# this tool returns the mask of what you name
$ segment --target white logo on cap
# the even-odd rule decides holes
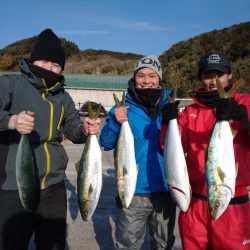
[[[155,66],[158,70],[159,72],[161,68],[161,67],[158,63],[157,61],[153,60],[150,58],[144,58],[139,61],[143,64],[150,65],[152,65],[154,68]]]
[[[217,54],[211,54],[207,59],[208,64],[219,64],[221,60],[221,57]]]

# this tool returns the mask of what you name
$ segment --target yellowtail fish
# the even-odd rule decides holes
[[[96,209],[99,200],[102,187],[102,155],[98,140],[96,135],[88,135],[83,151],[80,161],[76,163],[77,175],[77,190],[78,204],[81,215],[83,220],[88,221],[92,216]],[[88,103],[88,111],[90,119],[96,119],[99,115],[101,106],[100,104],[95,114],[90,103]]]
[[[173,119],[169,121],[167,129],[164,145],[164,160],[165,168],[167,179],[166,181],[169,186],[171,195],[174,200],[181,211],[185,212],[188,210],[191,198],[191,187],[189,181],[189,179],[186,162],[181,141],[178,125],[177,119]],[[174,102],[170,98],[168,95],[169,102]]]
[[[206,176],[208,191],[208,201],[210,214],[212,219],[215,220],[219,218],[223,214],[231,200],[234,196],[235,190],[235,181],[237,173],[237,168],[235,164],[233,141],[234,136],[231,129],[230,125],[228,121],[216,121],[213,130],[209,143],[207,150],[206,161]],[[229,92],[225,92],[218,78],[217,77],[216,83],[220,98],[229,98],[238,86],[239,82],[233,85]]]
[[[119,197],[123,206],[124,207],[128,208],[131,202],[135,192],[136,186],[138,169],[136,163],[134,147],[134,138],[128,121],[124,121],[121,125],[119,132],[118,139],[115,151],[115,163],[116,179]],[[117,107],[125,106],[125,93],[124,91],[121,103],[115,94],[113,94]]]
[[[16,177],[19,194],[20,199],[23,206],[25,210],[34,210],[37,204],[36,203],[38,199],[38,194],[39,196],[38,190],[39,180],[38,182],[37,172],[35,169],[32,153],[28,136],[29,135],[23,134],[19,143],[17,152],[16,161]]]

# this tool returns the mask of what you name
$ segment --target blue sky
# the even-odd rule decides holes
[[[177,42],[188,39],[205,32],[222,29],[243,22],[250,21],[250,0],[123,0],[27,0],[1,0],[0,5],[0,49],[16,41],[36,35],[46,28],[51,27],[57,35],[77,44],[81,50],[90,49],[101,49],[122,52],[138,53],[143,55],[154,54],[158,56]]]

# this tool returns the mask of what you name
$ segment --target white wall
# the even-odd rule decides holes
[[[107,111],[115,104],[113,97],[114,92],[121,101],[123,90],[111,89],[112,90],[102,89],[88,89],[70,88],[66,88],[66,91],[69,93],[73,100],[75,104],[77,109],[81,109],[80,108],[85,101],[92,101],[97,103],[101,103]],[[192,103],[193,102],[191,98],[180,99],[176,98],[181,101],[179,108],[182,109],[187,105]],[[80,107],[79,106],[79,101],[80,103]]]
[[[81,103],[80,106],[87,101],[93,101],[91,102],[101,103],[103,107],[104,106],[107,111],[115,104],[113,97],[113,93],[115,93],[119,99],[121,99],[123,90],[116,90],[92,89],[88,89],[70,88],[66,88],[66,91],[69,93],[73,100],[75,104],[77,109],[79,109],[79,102]]]

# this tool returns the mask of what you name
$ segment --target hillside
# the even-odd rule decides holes
[[[214,49],[218,49],[226,53],[231,55],[232,61],[232,66],[234,75],[233,80],[243,79],[240,91],[250,93],[250,85],[249,87],[250,79],[250,22],[246,22],[220,30],[216,30],[202,34],[185,41],[180,42],[174,45],[159,57],[163,67],[163,78],[169,83],[171,87],[176,87],[178,90],[178,96],[186,96],[188,92],[199,86],[197,77],[198,61],[201,55]]]
[[[130,75],[138,59],[144,55],[140,55],[131,53],[125,53],[115,52],[103,50],[94,50],[90,49],[81,51],[75,43],[65,40],[67,39],[62,38],[62,44],[65,50],[67,59],[66,62],[64,73],[94,74],[126,75]],[[29,58],[30,53],[33,46],[36,41],[37,37],[36,36],[26,39],[21,40],[11,44],[0,50],[0,71],[19,71],[19,67],[18,67],[20,59],[25,58]]]
[[[131,75],[133,70],[136,63],[143,55],[134,54],[130,53],[124,53],[114,52],[103,50],[94,50],[91,49],[82,51],[78,53],[70,56],[66,62],[65,73],[70,73],[93,74],[99,74],[120,75]]]
[[[230,54],[232,58],[234,75],[233,81],[241,78],[243,82],[239,90],[250,93],[250,22],[238,24],[221,30],[211,31],[178,43],[174,45],[169,49],[163,52],[160,58],[163,68],[163,79],[167,82],[169,87],[176,87],[178,90],[178,97],[190,96],[189,92],[199,85],[197,77],[197,63],[201,55],[213,49],[218,49]],[[135,64],[143,55],[128,53],[123,53],[101,50],[80,50],[76,44],[62,38],[62,43],[65,50],[67,59],[64,73],[97,74],[122,75],[131,75]],[[35,42],[37,37],[32,37],[14,43],[0,50],[0,71],[18,71],[18,64],[21,58],[28,58],[32,47]]]

